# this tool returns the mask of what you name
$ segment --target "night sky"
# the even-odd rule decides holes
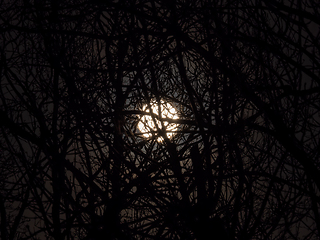
[[[320,41],[320,6],[317,0],[254,0],[238,1],[216,0],[170,0],[59,1],[5,0],[0,2],[0,233],[1,239],[119,239],[237,239],[291,239],[308,240],[319,239],[320,233]]]

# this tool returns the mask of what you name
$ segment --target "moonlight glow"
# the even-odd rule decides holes
[[[178,126],[178,124],[170,122],[170,118],[171,120],[178,119],[178,116],[176,110],[170,103],[166,103],[162,100],[159,105],[156,101],[150,102],[150,109],[148,104],[143,107],[142,111],[147,113],[141,117],[139,122],[138,127],[140,131],[144,137],[149,138],[156,134],[158,130],[164,130],[168,138],[172,137]],[[162,136],[157,138],[158,142],[159,141],[163,140]],[[154,115],[148,114],[151,108]]]

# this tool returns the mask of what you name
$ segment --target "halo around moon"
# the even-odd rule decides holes
[[[168,138],[172,138],[179,125],[170,121],[171,120],[178,119],[178,115],[176,110],[171,104],[167,102],[167,103],[161,100],[159,105],[156,101],[152,101],[149,106],[149,104],[144,105],[142,110],[144,113],[140,118],[140,120],[138,124],[138,128],[145,138],[150,138],[158,135],[158,130],[164,130]],[[160,136],[156,140],[161,141],[164,139]],[[150,114],[150,108],[151,110],[153,114]]]

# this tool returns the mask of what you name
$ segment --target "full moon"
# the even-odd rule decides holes
[[[171,138],[174,134],[178,126],[178,124],[171,122],[170,119],[175,120],[173,119],[178,119],[177,111],[170,103],[166,103],[161,100],[159,105],[156,101],[151,102],[149,108],[149,104],[144,105],[142,110],[145,114],[141,116],[140,120],[138,124],[138,128],[145,138],[149,138],[157,134],[158,129],[165,131],[168,138]],[[156,139],[161,142],[163,139],[161,136]],[[152,110],[153,116],[150,113],[150,109]]]

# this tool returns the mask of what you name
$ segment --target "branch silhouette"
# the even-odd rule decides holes
[[[0,3],[0,199],[1,239],[263,239],[317,239],[320,231],[319,198],[320,183],[319,136],[320,118],[319,41],[320,37],[317,1],[227,1],[223,0],[117,1],[31,1],[5,0]],[[162,102],[174,106],[176,114],[162,114]],[[150,127],[146,119],[143,123],[149,134],[145,134],[138,126],[147,115],[154,124]],[[159,113],[153,111],[151,105],[157,105]]]

